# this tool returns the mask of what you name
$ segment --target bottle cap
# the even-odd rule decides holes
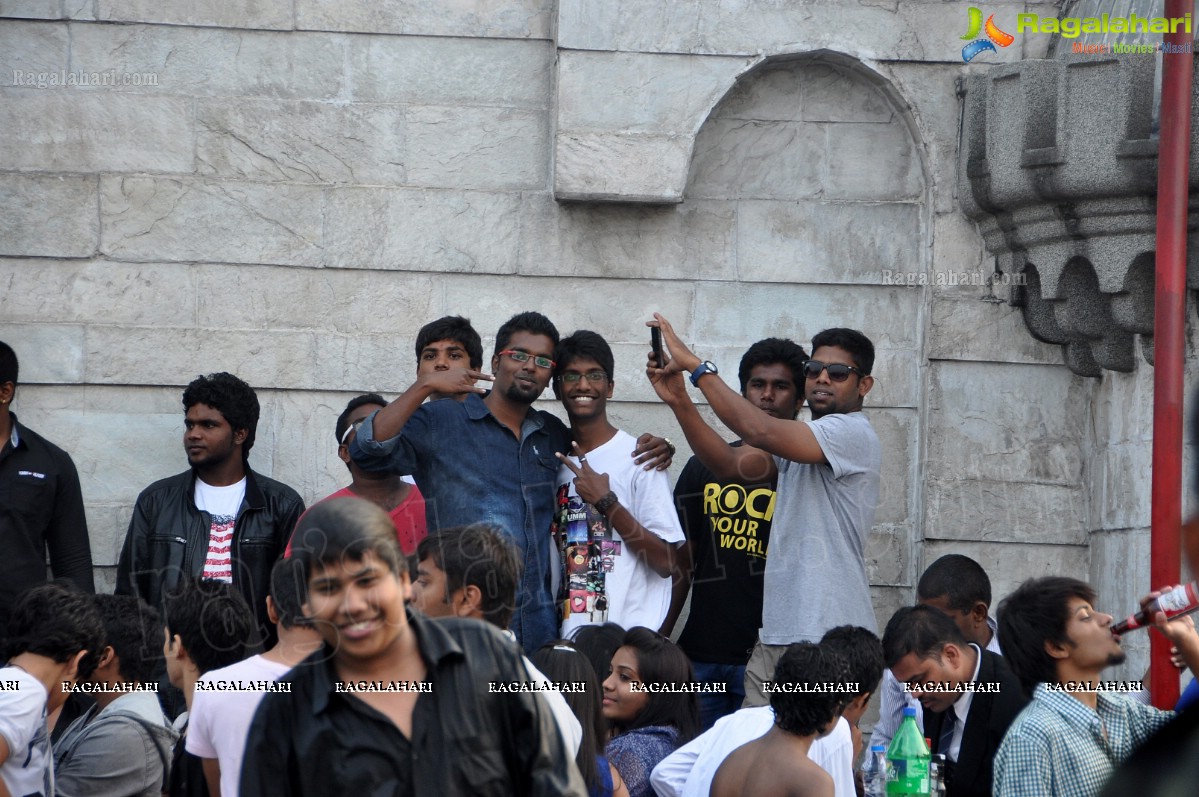
[[[903,708],[903,717],[916,717],[916,708],[909,706]]]
[[[873,752],[885,752],[886,748],[882,745],[872,745],[870,749]]]

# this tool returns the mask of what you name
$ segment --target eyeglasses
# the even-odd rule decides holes
[[[803,373],[807,379],[817,379],[823,371],[827,370],[829,380],[833,382],[845,382],[851,373],[856,373],[861,377],[866,375],[859,368],[839,363],[825,363],[815,360],[806,360],[803,365]]]
[[[357,431],[365,421],[365,417],[350,424],[342,435],[340,442],[341,445],[345,445],[351,433]]]
[[[585,379],[590,382],[596,383],[604,381],[608,375],[603,371],[592,371],[582,374],[575,372],[570,372],[559,375],[557,378],[561,383],[572,384],[578,383],[581,379]]]
[[[505,350],[498,353],[502,356],[506,355],[515,361],[521,363],[527,363],[531,358],[536,366],[545,369],[551,369],[556,365],[555,361],[547,357],[541,356],[535,356],[523,351],[515,350]]]

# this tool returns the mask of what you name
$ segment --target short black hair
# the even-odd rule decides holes
[[[93,600],[102,619],[108,646],[112,647],[119,663],[119,675],[124,683],[155,683],[158,666],[162,659],[162,622],[159,612],[140,598],[128,595],[96,595]]]
[[[738,374],[742,396],[746,393],[749,378],[753,369],[758,366],[780,364],[786,366],[790,371],[799,396],[802,400],[805,384],[802,364],[808,359],[808,355],[801,346],[788,339],[776,338],[766,338],[751,345],[742,356],[739,366]]]
[[[308,593],[303,564],[293,557],[276,560],[270,575],[270,587],[269,594],[276,608],[279,626],[286,628],[311,625],[304,611],[303,607],[307,600]]]
[[[260,406],[255,391],[246,382],[228,372],[219,372],[205,376],[201,375],[191,382],[184,391],[182,401],[185,412],[195,405],[202,403],[219,411],[235,431],[245,428],[247,435],[242,447],[243,461],[247,459],[256,437],[256,429],[260,414]]]
[[[613,622],[606,622],[599,625],[587,625],[576,628],[571,637],[571,641],[580,652],[584,654],[592,665],[601,683],[605,680],[611,671],[611,659],[616,650],[620,647],[626,632],[622,626]]]
[[[1031,694],[1037,683],[1057,681],[1056,661],[1045,649],[1046,643],[1068,644],[1066,629],[1070,618],[1068,605],[1071,598],[1078,598],[1093,604],[1096,596],[1094,591],[1087,583],[1072,578],[1055,576],[1027,580],[999,604],[998,637],[1006,663],[1021,682],[1027,694]]]
[[[847,702],[845,693],[832,690],[813,689],[809,691],[794,689],[781,689],[770,692],[770,705],[774,713],[774,724],[782,731],[800,736],[811,736],[820,732],[837,717]],[[809,684],[813,686],[847,681],[849,677],[849,667],[844,657],[832,647],[808,642],[800,642],[789,645],[776,665],[773,680],[774,684]]]
[[[813,355],[817,349],[827,346],[833,346],[841,348],[849,353],[854,361],[855,366],[866,375],[871,374],[875,358],[875,352],[873,344],[864,334],[856,330],[845,328],[831,328],[822,331],[812,338]]]
[[[561,376],[566,367],[576,360],[584,358],[591,359],[598,363],[604,372],[609,382],[614,382],[614,357],[610,346],[602,336],[590,330],[577,330],[557,344],[554,357],[556,364],[554,371],[555,378]]]
[[[482,366],[482,344],[480,336],[471,324],[470,320],[461,316],[444,316],[426,324],[419,331],[416,339],[415,350],[418,366],[424,347],[441,340],[452,340],[460,343],[467,352],[471,368],[478,371]]]
[[[560,338],[559,332],[554,325],[546,316],[534,311],[526,311],[513,316],[500,327],[497,333],[494,353],[497,357],[500,351],[506,350],[513,335],[518,332],[526,332],[549,337],[554,347],[558,345]]]
[[[948,554],[937,559],[923,573],[918,583],[916,592],[919,600],[930,600],[946,596],[950,607],[959,612],[970,612],[979,601],[990,607],[992,598],[991,583],[984,569],[975,560],[960,554]]]
[[[374,405],[385,407],[389,404],[383,397],[376,393],[369,393],[357,396],[351,399],[336,420],[335,429],[335,439],[340,444],[349,424],[349,415],[355,410],[363,406]]]
[[[228,583],[210,579],[196,579],[184,574],[176,589],[165,591],[163,597],[163,621],[170,637],[179,636],[183,646],[201,674],[240,662],[257,651],[257,626],[253,613],[241,594]]]
[[[520,579],[521,565],[516,548],[499,525],[487,523],[476,523],[468,525],[442,529],[428,536],[418,544],[417,555],[419,560],[432,559],[435,565],[445,573],[446,597],[464,586],[476,586],[483,596],[481,607],[485,620],[501,629],[507,628],[515,609],[517,590]]]
[[[18,358],[14,350],[7,344],[0,340],[0,385],[10,382],[17,386],[18,382],[19,364]]]
[[[621,642],[621,647],[630,647],[635,651],[638,663],[637,671],[643,684],[667,684],[690,685],[694,680],[694,672],[690,659],[674,642],[653,630],[638,626],[628,630]],[[684,686],[676,691],[649,691],[647,703],[627,725],[613,728],[616,734],[650,726],[672,726],[678,731],[677,743],[680,747],[695,737],[700,729],[697,697]]]
[[[950,616],[932,606],[919,605],[900,608],[889,621],[884,632],[882,646],[887,667],[892,667],[908,654],[915,654],[920,660],[940,657],[945,644],[952,644],[964,649],[968,643],[958,626]]]
[[[306,511],[297,524],[292,540],[292,558],[301,563],[306,595],[307,583],[312,576],[314,567],[339,561],[346,558],[360,562],[368,552],[375,554],[398,578],[406,569],[406,562],[399,548],[394,524],[389,515],[372,502],[356,497],[345,497],[322,501]]]
[[[883,646],[877,635],[862,626],[842,625],[829,630],[822,638],[819,644],[836,652],[844,659],[848,669],[849,681],[858,684],[859,694],[875,693],[885,670]]]
[[[79,662],[77,678],[83,682],[93,674],[106,643],[103,622],[92,596],[81,591],[71,583],[59,580],[29,588],[18,597],[9,618],[4,642],[6,660],[26,652],[47,657],[60,664],[66,663],[81,651],[88,652]]]

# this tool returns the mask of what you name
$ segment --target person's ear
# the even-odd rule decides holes
[[[111,646],[106,646],[104,650],[101,654],[97,666],[97,670],[108,666],[113,663],[116,658],[115,649]]]
[[[273,599],[269,594],[265,599],[268,618],[272,625],[279,625],[279,613],[278,608]]]
[[[10,381],[0,383],[0,404],[6,405],[12,401],[16,390],[16,386],[14,382]]]
[[[962,661],[963,655],[962,651],[956,644],[950,643],[946,643],[941,650],[939,657],[943,666],[951,670],[956,670]]]
[[[239,429],[234,431],[233,438],[234,445],[243,445],[248,437],[249,431],[246,429]]]
[[[1071,652],[1071,646],[1068,644],[1057,643],[1047,639],[1044,644],[1044,648],[1047,654],[1052,658],[1061,660],[1069,657]]]
[[[84,657],[88,655],[89,651],[85,650],[81,650],[69,659],[63,674],[63,680],[74,682],[78,679],[78,674],[81,661]]]
[[[858,389],[859,397],[864,398],[869,393],[873,386],[875,381],[872,375],[863,376],[859,381],[859,387]]]
[[[467,617],[477,614],[481,615],[483,598],[480,588],[476,585],[466,585],[453,595],[453,603],[456,615]]]

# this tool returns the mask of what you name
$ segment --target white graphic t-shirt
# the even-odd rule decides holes
[[[211,522],[208,551],[202,577],[232,583],[231,547],[235,522],[245,495],[246,481],[244,476],[239,482],[228,486],[211,486],[197,478],[195,484],[195,501],[197,509],[210,514]]]
[[[561,633],[568,637],[577,627],[609,621],[628,628],[641,625],[657,631],[669,610],[672,579],[658,576],[641,557],[630,551],[618,532],[578,497],[573,485],[574,473],[564,466],[559,471],[559,513],[556,528],[558,548],[565,560],[560,566],[560,593],[563,619]],[[608,474],[610,488],[641,525],[668,543],[676,544],[685,540],[676,512],[670,483],[666,472],[642,470],[630,457],[637,440],[620,430],[609,441],[585,454],[593,470]]]

